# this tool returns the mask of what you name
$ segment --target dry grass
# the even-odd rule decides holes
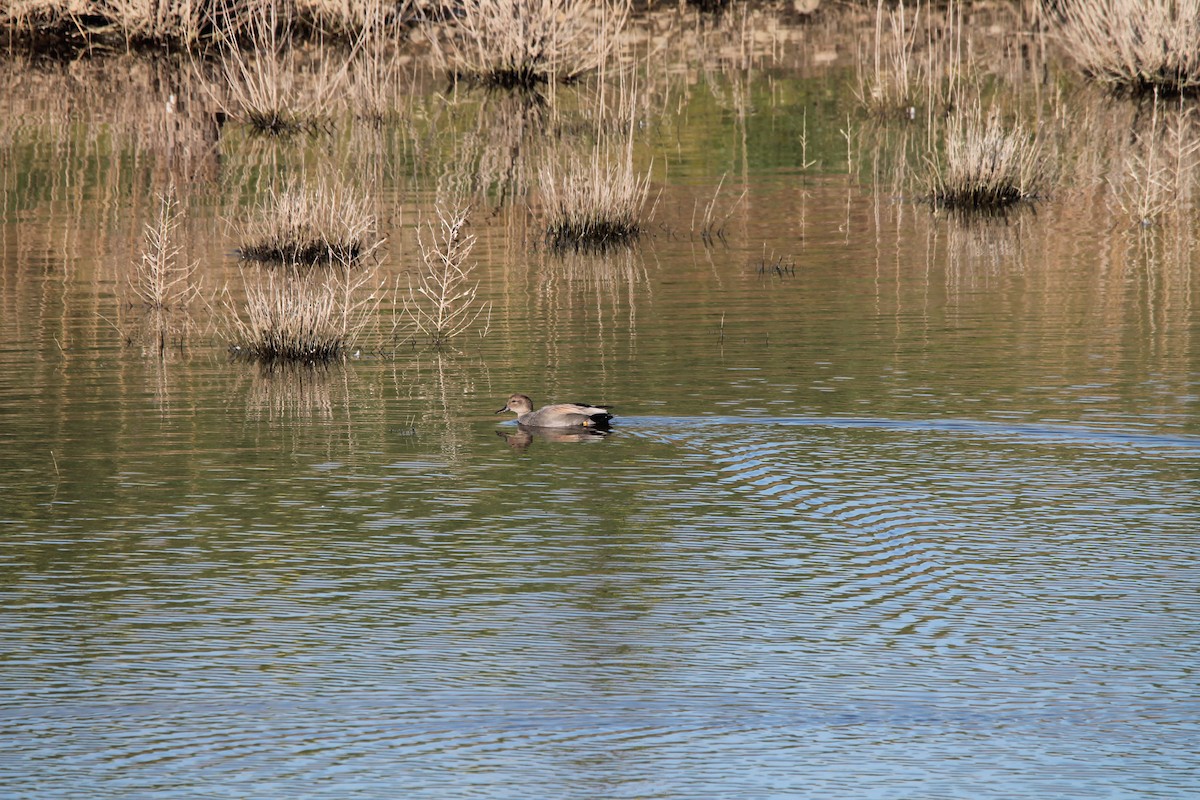
[[[285,361],[320,363],[339,359],[348,355],[369,323],[382,297],[371,270],[362,270],[349,263],[338,262],[322,268],[308,269],[295,264],[272,270],[245,270],[245,305],[240,312],[226,296],[228,336],[233,354],[264,362]]]
[[[961,80],[962,63],[962,27],[961,0],[953,0],[942,9],[935,10],[917,0],[907,3],[902,0],[889,9],[882,0],[877,0],[872,51],[860,53],[855,95],[860,104],[872,112],[884,117],[901,116],[914,120],[923,107],[928,111],[948,106],[954,86]]]
[[[625,141],[615,142],[603,136],[586,157],[570,150],[565,156],[548,158],[540,167],[539,176],[548,219],[545,241],[554,249],[600,249],[632,242],[643,233],[643,213],[649,192],[650,171],[638,172],[633,164],[632,129]]]
[[[244,47],[232,38],[222,40],[219,47],[218,78],[223,90],[212,92],[229,118],[247,125],[256,132],[268,135],[289,135],[326,129],[334,97],[341,91],[350,59],[345,60],[337,70],[332,65],[333,59],[321,58],[308,74],[301,66],[300,52],[290,43],[294,20],[287,16],[280,16],[278,4],[269,0],[255,0],[254,10],[246,15],[241,31]]]
[[[246,32],[254,28],[267,0],[6,0],[0,4],[0,31],[41,38],[46,46],[58,39],[70,50],[79,47],[159,47],[181,48],[196,51],[215,43],[225,45],[236,38],[251,48],[255,42],[243,40]],[[383,25],[395,36],[416,19],[414,0],[269,0],[270,7],[283,7],[295,24],[288,29],[288,37],[357,40],[371,25]]]
[[[490,311],[490,303],[480,304],[476,302],[478,284],[469,282],[473,266],[466,261],[477,239],[472,235],[463,235],[468,216],[467,208],[449,213],[438,207],[438,224],[429,223],[424,234],[418,231],[418,240],[423,262],[417,285],[409,287],[408,296],[402,301],[403,314],[423,337],[427,337],[433,345],[440,346],[463,333],[475,324],[485,310]]]
[[[943,140],[944,155],[930,158],[929,186],[931,200],[936,206],[975,211],[996,210],[1021,202],[1035,199],[1047,176],[1043,148],[1039,139],[1021,124],[1005,125],[998,109],[993,108],[985,114],[981,103],[977,99],[955,110],[946,121]]]
[[[191,49],[199,43],[206,28],[211,22],[213,10],[213,0],[103,0],[103,10],[121,29],[128,45],[176,44]]]
[[[615,46],[629,14],[631,0],[461,0],[456,6],[456,24],[442,37],[431,37],[435,44],[434,55],[440,65],[462,80],[495,88],[532,90],[551,81],[570,82],[603,64]]]
[[[376,232],[376,222],[369,196],[340,182],[328,180],[322,177],[309,185],[294,181],[280,190],[271,189],[251,220],[241,231],[241,254],[246,259],[291,264],[313,264],[321,262],[355,263],[372,253],[381,243]]]
[[[1138,92],[1158,90],[1173,93],[1188,93],[1200,91],[1200,0],[1059,0],[1056,4],[1058,9],[1059,33],[1067,49],[1089,75],[1114,88]]]

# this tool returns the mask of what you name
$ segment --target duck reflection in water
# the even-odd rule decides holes
[[[536,440],[552,442],[594,442],[603,440],[612,432],[608,429],[587,428],[573,430],[540,428],[518,425],[518,429],[514,432],[496,430],[497,436],[503,438],[509,446],[515,450],[522,451],[526,449]]]

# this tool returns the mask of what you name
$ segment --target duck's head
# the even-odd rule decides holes
[[[509,397],[505,406],[494,413],[500,414],[508,411],[513,412],[519,415],[533,411],[533,404],[531,398],[522,394],[514,394]]]

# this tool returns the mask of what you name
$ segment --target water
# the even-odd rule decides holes
[[[787,167],[800,123],[788,98],[816,93],[837,75],[809,75],[803,65],[749,80],[755,115],[722,114],[719,94],[702,88],[680,95],[687,111],[652,123],[643,146],[658,153],[656,225],[633,252],[559,257],[536,248],[537,220],[518,205],[475,215],[481,296],[493,304],[486,338],[474,330],[441,353],[416,344],[388,350],[390,299],[355,359],[324,369],[267,370],[226,357],[220,331],[199,318],[184,350],[158,355],[120,336],[123,269],[136,256],[159,170],[191,168],[133,138],[106,94],[91,112],[116,118],[87,134],[55,128],[53,95],[27,107],[6,143],[0,363],[0,784],[11,797],[702,798],[780,797],[1178,797],[1195,793],[1200,704],[1196,687],[1200,429],[1193,257],[1168,236],[1099,223],[1069,190],[1010,220],[971,222],[943,217],[837,168],[839,112],[806,117],[827,168],[805,175]],[[184,242],[211,287],[237,283],[239,267],[224,219],[252,206],[257,187],[243,176],[307,153],[382,153],[379,195],[390,243],[379,268],[391,278],[412,269],[415,218],[432,210],[431,166],[400,134],[372,147],[343,138],[273,150],[234,138],[192,190]],[[618,416],[610,436],[526,436],[495,411],[514,390],[549,400],[611,402]],[[747,193],[710,249],[690,229],[725,174],[722,206]]]

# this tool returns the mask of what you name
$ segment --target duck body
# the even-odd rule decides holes
[[[606,408],[579,403],[561,403],[549,405],[535,411],[532,400],[524,394],[513,394],[508,399],[506,405],[494,413],[513,412],[517,414],[517,423],[523,426],[543,428],[590,428],[607,429],[612,416]]]

